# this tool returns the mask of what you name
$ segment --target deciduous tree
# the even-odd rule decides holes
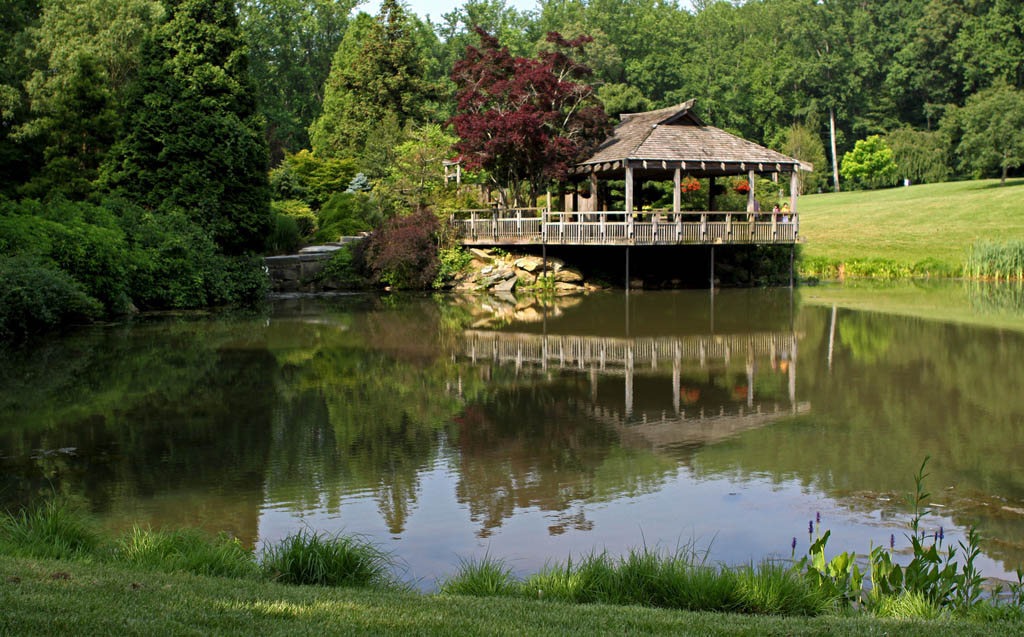
[[[1001,171],[1001,183],[1005,183],[1008,170],[1024,165],[1024,92],[1004,85],[971,96],[963,108],[950,110],[943,122],[943,129],[962,133],[956,149],[961,165],[973,171],[977,178]]]
[[[610,127],[607,116],[592,88],[584,82],[591,74],[590,69],[574,60],[569,53],[578,54],[589,39],[585,35],[568,42],[555,31],[548,35],[549,41],[557,46],[555,50],[542,52],[537,58],[515,57],[492,36],[479,28],[480,47],[467,47],[465,57],[456,64],[452,76],[459,89],[456,115],[451,122],[460,140],[455,146],[470,169],[486,169],[491,179],[499,187],[504,205],[516,205],[534,201],[550,180],[564,178],[572,164],[606,137]]]

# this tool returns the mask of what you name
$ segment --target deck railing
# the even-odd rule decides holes
[[[505,210],[485,209],[460,211],[450,216],[450,222],[460,242],[470,245],[515,244],[607,245],[742,244],[791,244],[799,241],[799,219],[797,215],[770,212],[766,213],[686,211],[677,213],[669,211],[640,211],[628,215],[624,211],[570,212],[549,211],[544,208],[518,208]]]

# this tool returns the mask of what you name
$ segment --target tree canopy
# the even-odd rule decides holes
[[[547,40],[557,48],[540,52],[536,58],[514,56],[492,36],[479,28],[480,47],[467,47],[466,56],[455,65],[451,76],[458,87],[456,114],[450,122],[460,139],[454,147],[470,169],[486,169],[508,205],[531,205],[548,181],[565,178],[571,164],[605,138],[610,129],[609,121],[591,86],[583,82],[591,75],[590,69],[571,58],[571,53],[580,53],[590,38],[584,35],[569,42],[556,32],[548,33]]]

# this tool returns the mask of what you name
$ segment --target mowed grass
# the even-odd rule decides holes
[[[563,604],[507,598],[478,598],[454,595],[426,595],[376,590],[285,585],[271,582],[195,575],[186,573],[164,574],[111,565],[0,556],[0,635],[200,635],[563,635],[596,634],[749,635],[917,635],[930,637],[1021,634],[1024,624],[1000,622],[983,624],[960,621],[889,620],[870,617],[780,617],[680,611],[629,606]]]
[[[799,200],[800,232],[806,240],[802,253],[808,258],[821,257],[841,260],[871,258],[889,259],[910,265],[931,257],[959,268],[965,264],[971,244],[979,240],[1002,241],[1024,238],[1024,179],[1015,179],[1000,187],[998,180],[965,181],[900,187],[882,190],[816,194],[804,196]]]

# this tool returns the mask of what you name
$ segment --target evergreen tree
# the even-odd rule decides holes
[[[383,0],[379,15],[369,24],[358,19],[350,27],[335,57],[325,91],[323,114],[309,131],[315,154],[323,156],[356,156],[361,154],[372,131],[391,113],[396,117],[400,127],[419,118],[425,102],[435,93],[424,79],[423,66],[413,38],[413,25],[398,0]]]
[[[105,167],[105,180],[110,186],[146,208],[158,210],[181,209],[212,235],[222,250],[233,254],[261,248],[271,223],[267,174],[268,150],[249,75],[247,55],[232,0],[167,0],[167,18],[142,45],[139,75],[128,88],[126,129]]]

